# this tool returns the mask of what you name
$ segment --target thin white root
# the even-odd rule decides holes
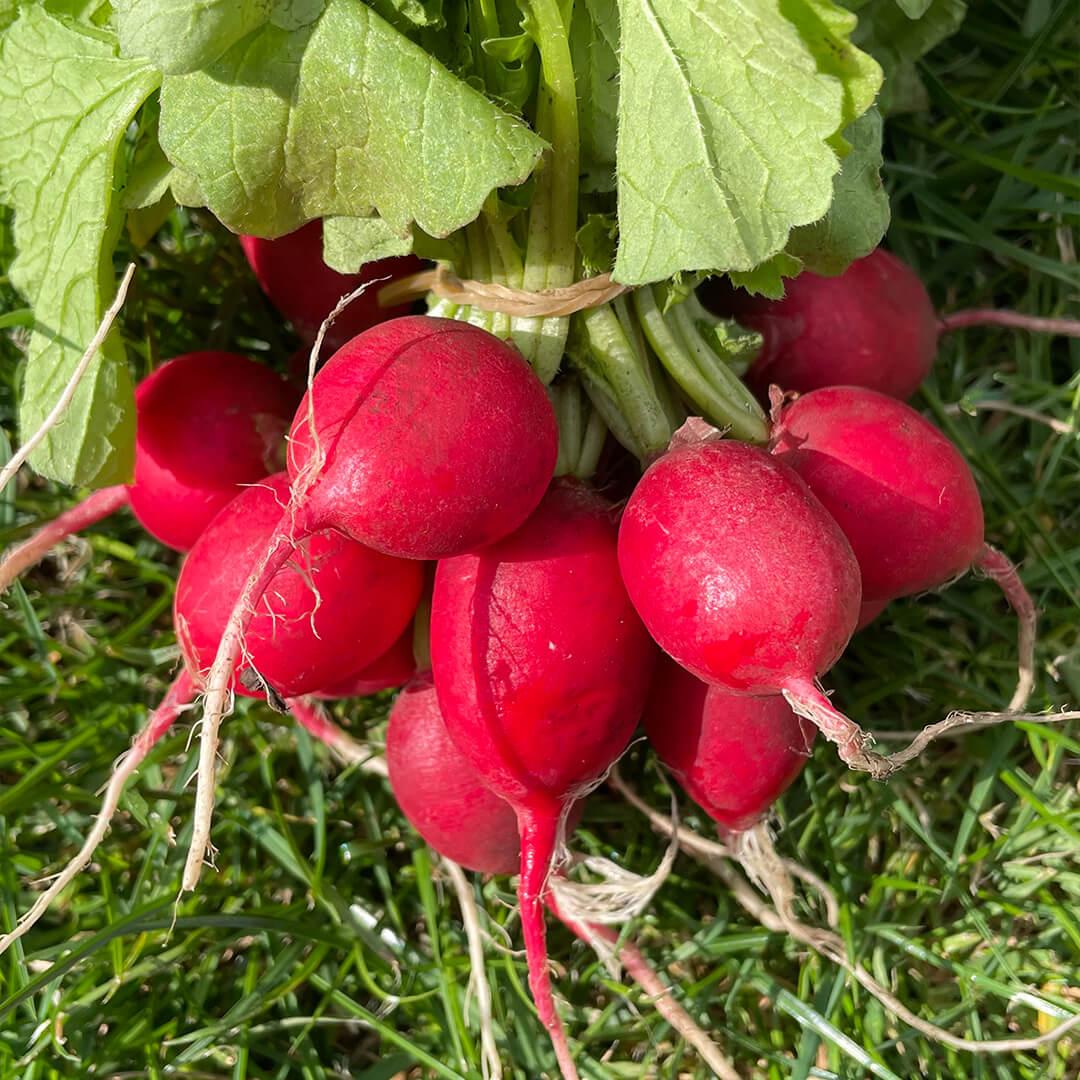
[[[1055,723],[1080,718],[1080,711],[1063,711],[1055,713],[983,712],[954,711],[943,720],[928,726],[918,733],[907,747],[885,758],[894,771],[919,756],[929,743],[946,735],[953,737],[972,731],[979,730],[1005,723],[1025,722],[1032,723]]]
[[[323,456],[314,421],[313,386],[318,357],[326,332],[340,313],[373,283],[367,283],[341,299],[321,325],[309,357],[307,407],[308,435],[312,440],[312,452],[303,472],[293,482],[289,506],[283,511],[283,520],[290,524],[275,533],[256,569],[245,585],[231,613],[207,679],[204,712],[200,728],[200,749],[192,836],[182,878],[181,893],[195,890],[210,846],[210,836],[215,798],[216,766],[221,722],[232,710],[230,685],[243,647],[243,634],[256,602],[295,547],[293,537],[298,509],[303,505],[307,492],[322,470]]]
[[[656,870],[647,876],[640,876],[605,858],[592,856],[581,858],[576,862],[604,879],[598,883],[584,883],[572,881],[560,874],[552,874],[549,886],[561,911],[569,918],[577,922],[610,926],[623,924],[645,910],[672,870],[679,845],[678,838],[673,836]],[[677,822],[677,807],[673,799],[672,805],[673,817]]]
[[[0,472],[0,492],[4,491],[9,482],[29,456],[60,419],[70,404],[81,381],[95,355],[101,347],[126,299],[129,286],[136,268],[135,263],[129,263],[112,304],[106,311],[94,336],[75,368],[59,398],[36,431],[28,437]]]
[[[147,723],[134,739],[131,748],[118,759],[106,789],[98,815],[79,852],[54,879],[48,889],[39,896],[31,908],[20,918],[12,931],[0,938],[0,955],[35,925],[65,888],[89,865],[95,851],[106,835],[128,781],[136,772],[158,740],[167,732],[183,708],[190,704],[194,697],[195,688],[186,672],[182,671],[173,682],[159,706],[150,715]]]
[[[554,896],[548,895],[548,905],[554,915],[581,940],[595,949],[602,962],[611,970],[615,958],[648,997],[650,1003],[679,1035],[694,1048],[702,1059],[721,1080],[740,1080],[739,1074],[730,1060],[674,997],[673,989],[665,984],[634,942],[620,940],[618,935],[609,928],[595,924],[578,923],[560,910]]]
[[[960,1037],[923,1019],[915,1014],[859,964],[848,960],[843,939],[831,931],[809,926],[797,920],[787,920],[761,898],[730,862],[707,855],[693,845],[682,845],[687,852],[700,860],[721,877],[739,904],[766,928],[773,932],[785,932],[838,965],[897,1018],[929,1039],[961,1051],[979,1054],[1020,1052],[1054,1044],[1080,1025],[1080,1013],[1075,1014],[1045,1033],[1036,1037],[993,1040],[974,1040]],[[628,802],[644,814],[656,830],[665,835],[679,834],[675,824],[645,803],[634,789],[617,774],[613,774],[610,782]]]
[[[486,975],[484,952],[484,939],[480,925],[479,912],[474,893],[462,868],[454,862],[444,857],[440,857],[440,863],[450,879],[455,891],[461,913],[470,959],[469,992],[475,996],[480,1029],[481,1051],[481,1064],[484,1080],[502,1080],[502,1067],[494,1034],[491,990]]]
[[[364,283],[354,290],[342,297],[321,324],[309,353],[307,379],[307,421],[308,435],[312,442],[312,451],[311,460],[319,463],[320,469],[322,462],[322,452],[314,419],[314,409],[312,387],[317,370],[325,337],[332,324],[346,309],[354,301],[375,285],[383,281],[389,280],[388,276]]]
[[[198,882],[204,861],[210,848],[210,833],[215,799],[216,771],[221,721],[232,711],[232,680],[243,642],[243,633],[252,612],[254,602],[294,549],[290,530],[278,532],[253,574],[246,583],[227,623],[205,685],[204,711],[199,729],[200,748],[192,835],[182,878],[181,893],[194,890]]]

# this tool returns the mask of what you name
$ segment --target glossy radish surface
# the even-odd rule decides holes
[[[345,680],[385,653],[396,641],[413,616],[422,586],[422,568],[419,563],[385,556],[330,530],[313,534],[300,542],[289,561],[274,575],[247,628],[244,659],[236,671],[239,677],[251,666],[283,699],[314,692]],[[282,472],[238,495],[207,528],[183,563],[174,600],[174,618],[187,669],[200,680],[213,660],[224,627],[253,563],[278,522],[289,491],[287,477]],[[237,677],[234,688],[241,693],[252,693]]]
[[[933,304],[916,273],[898,258],[880,247],[836,277],[825,277],[806,271],[785,283],[785,297],[775,301],[734,290],[720,302],[740,322],[763,333],[763,348],[747,375],[748,384],[763,398],[773,383],[786,391],[807,392],[821,387],[848,384],[868,387],[901,399],[910,398],[928,374],[936,357],[939,323]]]
[[[1009,705],[1011,712],[1024,707],[1034,685],[1035,605],[1009,558],[985,543],[983,510],[973,475],[958,449],[932,424],[904,403],[861,387],[831,387],[802,396],[783,408],[773,432],[773,453],[796,470],[830,512],[848,538],[859,562],[865,603],[877,603],[943,586],[974,566],[994,580],[1017,616],[1019,678]]]
[[[887,600],[939,587],[971,567],[983,545],[983,512],[974,477],[959,451],[940,430],[906,404],[869,389],[843,386],[814,391],[786,404],[773,431],[773,454],[796,470],[844,531],[859,561],[864,600]]]
[[[326,342],[334,349],[377,323],[408,313],[409,305],[387,308],[380,308],[377,298],[379,288],[388,282],[423,269],[422,262],[411,255],[366,263],[358,274],[341,274],[324,263],[322,221],[314,220],[291,233],[275,239],[266,239],[245,235],[240,237],[241,246],[261,288],[271,302],[308,342],[313,341],[323,321],[343,296],[370,282],[371,287],[351,303],[328,330]]]
[[[630,604],[618,571],[614,512],[600,497],[576,483],[557,481],[534,514],[516,533],[480,551],[440,562],[436,574],[431,621],[432,660],[438,697],[450,736],[485,782],[515,809],[522,841],[519,894],[532,993],[566,1075],[576,1075],[552,997],[547,965],[543,909],[545,885],[554,855],[558,822],[568,803],[599,779],[624,749],[642,710],[656,651]]]
[[[284,461],[284,435],[296,405],[296,392],[275,372],[245,357],[227,352],[199,352],[182,355],[164,363],[136,386],[137,427],[134,482],[129,489],[129,505],[142,526],[163,543],[178,550],[187,551],[215,515],[236,495],[240,485],[252,483],[282,468]]]
[[[289,471],[294,480],[309,468],[313,471],[304,502],[305,522],[315,528],[333,527],[376,549],[404,557],[430,560],[466,552],[504,536],[521,524],[538,503],[551,479],[557,456],[557,433],[552,407],[542,384],[515,349],[482,329],[451,320],[412,316],[383,323],[352,340],[328,361],[298,409],[290,437]],[[322,463],[313,462],[308,410],[310,400]]]
[[[762,449],[711,437],[670,450],[646,471],[625,508],[619,534],[619,561],[628,592],[651,634],[664,650],[702,679],[741,693],[774,695],[796,682],[812,681],[835,663],[855,629],[861,598],[858,566],[844,534],[797,474]]]
[[[716,686],[709,686],[665,656],[657,668],[644,717],[645,728],[652,746],[686,792],[727,834],[746,830],[762,819],[775,800],[791,785],[810,755],[816,730],[809,722],[795,715],[782,696],[751,696],[731,694]]]
[[[366,696],[385,690],[403,686],[415,676],[417,668],[413,645],[413,628],[410,623],[390,648],[347,679],[323,689],[317,696],[326,699],[346,698]]]
[[[398,696],[391,711],[387,733],[386,756],[391,788],[400,808],[421,837],[438,852],[469,869],[487,873],[510,874],[517,871],[521,855],[516,816],[509,803],[493,793],[481,781],[471,764],[450,739],[440,710],[431,673],[423,673],[407,685]]]

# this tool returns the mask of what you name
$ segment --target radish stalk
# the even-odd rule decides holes
[[[760,444],[768,441],[769,431],[765,415],[753,396],[717,350],[707,343],[695,324],[696,299],[675,303],[666,314],[657,300],[657,287],[642,287],[633,292],[633,302],[646,336],[665,368],[706,420],[717,426],[730,430],[733,437]]]
[[[1064,318],[1039,317],[1008,309],[969,309],[942,315],[939,319],[939,334],[944,335],[958,330],[979,326],[1005,327],[1080,339],[1080,320]]]
[[[0,595],[23,573],[37,563],[60,542],[68,537],[79,533],[107,517],[128,503],[128,486],[118,485],[97,490],[74,507],[62,513],[9,551],[0,564]]]
[[[530,208],[522,288],[534,292],[571,285],[575,275],[578,202],[579,137],[576,82],[570,54],[568,34],[559,0],[529,0],[528,8],[541,61],[535,129],[551,145],[537,174],[535,193]],[[561,365],[569,326],[568,317],[553,317],[545,319],[519,319],[513,339],[544,383],[550,383]]]

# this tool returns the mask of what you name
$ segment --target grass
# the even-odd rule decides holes
[[[218,873],[205,873],[199,895],[174,908],[193,795],[186,724],[167,737],[132,786],[96,862],[32,934],[0,960],[0,1077],[365,1078],[478,1076],[480,1056],[466,991],[470,967],[453,894],[377,779],[338,767],[301,731],[261,706],[244,703],[226,724],[216,829]],[[842,898],[841,929],[851,952],[922,1016],[975,1039],[1034,1033],[1080,1005],[1080,822],[1075,769],[1080,743],[1075,728],[1016,724],[940,744],[886,787],[847,774],[823,745],[778,810],[780,850],[816,869]],[[895,218],[888,243],[919,270],[941,308],[1006,305],[1039,314],[1077,313],[1080,273],[1073,248],[1080,203],[1076,182],[1077,42],[1066,4],[1031,3],[1023,17],[1003,2],[976,5],[962,32],[923,62],[931,111],[890,121],[886,151]],[[31,900],[30,882],[66,861],[87,829],[113,762],[164,690],[176,662],[168,609],[177,561],[121,514],[14,588],[0,611],[0,925],[8,927]],[[684,856],[632,934],[748,1077],[1056,1079],[1076,1075],[1080,1033],[1053,1049],[977,1058],[936,1045],[897,1022],[831,964],[747,918],[711,873]],[[1080,426],[1080,343],[976,329],[948,338],[919,402],[965,450],[985,496],[988,538],[1018,560],[1042,613],[1036,707],[1080,701],[1080,441],[1013,414],[955,411],[956,403],[1001,399]],[[991,585],[968,578],[941,593],[895,604],[852,647],[829,681],[852,713],[880,729],[914,729],[952,708],[999,709],[1014,681],[1013,625]],[[291,344],[245,274],[237,246],[200,216],[174,215],[150,247],[124,325],[139,363],[208,344],[262,350],[283,364]],[[586,1077],[699,1077],[706,1071],[632,988],[612,979],[588,951],[556,927],[550,940],[573,1042]],[[496,935],[486,959],[506,1075],[535,1080],[554,1064],[528,1000],[523,959]],[[656,866],[663,844],[626,804],[604,790],[595,795],[574,843],[644,873]],[[0,501],[0,544],[67,504],[71,495],[36,483]],[[488,916],[517,941],[508,880],[474,882]],[[667,807],[667,786],[637,746],[623,768],[654,805]],[[380,743],[386,698],[340,706],[340,719]],[[0,408],[10,418],[16,374],[11,331],[4,342]],[[684,819],[708,835],[709,823],[683,800]],[[0,314],[22,306],[1,282]]]

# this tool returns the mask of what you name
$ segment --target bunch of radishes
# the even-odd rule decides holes
[[[1021,620],[1021,680],[1009,709],[1022,709],[1032,687],[1034,609],[1007,559],[984,544],[982,510],[973,477],[955,446],[899,397],[913,392],[932,358],[939,323],[915,278],[898,260],[879,252],[827,284],[806,274],[777,305],[728,301],[766,340],[750,379],[763,393],[774,385],[771,438],[765,447],[737,441],[691,418],[618,507],[582,480],[555,476],[560,434],[548,390],[512,345],[467,322],[381,312],[367,297],[337,327],[338,349],[310,383],[282,440],[294,404],[284,379],[242,357],[210,352],[175,358],[140,386],[135,483],[95,495],[8,555],[0,571],[3,585],[62,538],[127,502],[150,533],[186,554],[173,609],[184,669],[113,780],[97,825],[78,857],[0,947],[20,937],[93,853],[128,777],[185,704],[205,693],[195,825],[183,886],[193,889],[208,849],[219,725],[234,692],[263,696],[333,742],[341,735],[307,698],[351,695],[402,684],[416,672],[411,640],[428,564],[435,564],[429,615],[418,626],[431,660],[399,696],[390,719],[387,752],[391,785],[404,812],[433,847],[466,866],[495,874],[519,869],[519,900],[532,992],[566,1078],[577,1074],[554,1004],[547,965],[544,913],[567,815],[621,756],[641,719],[660,758],[730,838],[754,826],[798,773],[819,728],[849,765],[883,779],[906,757],[881,757],[861,729],[832,704],[818,683],[840,656],[854,632],[895,598],[942,586],[975,565],[1001,581]],[[308,337],[351,282],[305,265],[316,226],[280,246],[248,239],[244,247],[267,293]],[[886,341],[859,337],[887,320],[859,318],[860,305],[878,304],[882,294],[895,298],[899,330]],[[412,267],[366,268],[365,280]],[[305,289],[295,294],[279,285],[286,272]]]

